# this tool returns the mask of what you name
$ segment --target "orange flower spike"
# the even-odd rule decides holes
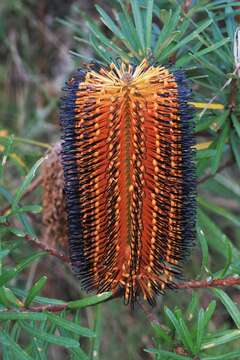
[[[196,187],[192,127],[192,110],[188,104],[188,93],[182,71],[172,71],[162,66],[148,64],[146,59],[138,66],[122,63],[119,67],[114,64],[104,68],[96,65],[95,69],[78,70],[72,80],[67,85],[61,106],[61,118],[63,147],[62,156],[65,178],[65,189],[67,201],[69,237],[72,266],[87,291],[122,291],[126,303],[134,303],[140,295],[153,304],[156,295],[164,292],[165,287],[174,287],[174,278],[181,273],[181,262],[186,256],[195,237],[195,193]]]

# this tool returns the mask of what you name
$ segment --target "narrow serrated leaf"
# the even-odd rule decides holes
[[[187,356],[182,355],[178,355],[178,354],[163,350],[153,349],[144,349],[145,352],[156,354],[160,355],[167,359],[180,360],[190,360],[193,359]]]
[[[98,5],[96,5],[96,8],[100,15],[103,23],[112,31],[114,35],[115,35],[122,40],[124,40],[124,36],[121,31],[116,25],[107,13]]]
[[[144,30],[142,22],[141,13],[138,1],[136,0],[130,0],[134,21],[139,39],[141,44],[142,50],[146,49],[145,48],[144,34]]]
[[[183,319],[179,319],[178,321],[177,317],[174,314],[169,308],[165,307],[164,310],[167,316],[173,325],[180,338],[180,339],[185,347],[187,349],[191,351],[193,350],[193,344],[192,340],[191,335],[184,322]]]
[[[204,338],[204,332],[206,321],[205,323],[204,310],[202,309],[200,309],[198,315],[197,327],[196,338],[196,343],[194,344],[195,352],[196,353],[198,354],[201,348],[202,343]]]
[[[215,174],[219,166],[224,148],[225,142],[228,136],[229,132],[229,124],[227,121],[224,125],[220,135],[219,135],[216,147],[216,154],[212,159],[212,160],[211,168],[213,176]]]
[[[240,350],[237,350],[229,353],[227,353],[220,355],[215,355],[203,357],[202,358],[201,360],[231,360],[236,359],[234,360],[239,360],[240,352]]]
[[[231,119],[235,129],[237,133],[239,138],[240,138],[240,123],[238,119],[234,113],[231,114]]]
[[[20,320],[43,321],[47,320],[47,315],[44,313],[40,313],[28,311],[10,311],[3,310],[5,311],[0,311],[0,319],[1,321],[12,320]]]
[[[218,336],[215,337],[209,341],[204,342],[201,348],[201,350],[205,350],[219,346],[230,342],[236,340],[240,338],[240,330],[230,330],[225,334],[223,335],[218,337]]]
[[[47,278],[46,276],[42,276],[32,287],[29,291],[26,298],[24,303],[25,307],[27,307],[31,304],[34,299],[40,292],[45,285],[47,280]]]
[[[24,321],[20,321],[20,326],[27,332],[31,335],[50,343],[68,348],[78,348],[79,346],[79,342],[74,339],[67,337],[59,336],[48,333],[38,329],[35,327],[29,325],[25,322]]]
[[[0,286],[4,285],[6,283],[13,278],[19,273],[23,270],[33,262],[43,256],[47,254],[46,252],[39,252],[21,261],[15,268],[8,270],[4,271],[0,277]]]
[[[214,294],[219,298],[227,310],[229,314],[234,322],[238,329],[240,329],[240,312],[238,308],[234,302],[232,300],[223,290],[219,289],[213,289]]]
[[[16,358],[20,360],[34,360],[31,356],[27,354],[27,352],[22,349],[2,328],[0,334],[1,343],[5,345],[6,346],[11,347],[11,350],[16,354]]]
[[[48,319],[54,323],[56,325],[68,331],[72,332],[81,336],[88,337],[95,337],[95,333],[90,329],[85,327],[83,327],[68,320],[62,318],[56,315],[49,313],[48,314]]]
[[[237,164],[240,170],[240,139],[232,130],[231,134],[230,139],[231,137],[231,142],[233,153],[235,157]]]
[[[197,227],[197,237],[201,247],[202,255],[202,261],[200,273],[199,277],[200,276],[205,272],[208,267],[208,243],[204,232],[202,228],[200,219],[198,216]]]
[[[146,48],[149,49],[151,48],[152,29],[152,25],[153,9],[154,0],[148,0],[147,5],[146,25]]]
[[[205,311],[204,318],[206,328],[213,315],[216,308],[216,301],[214,300],[212,300],[209,304]]]
[[[84,299],[69,302],[67,307],[73,309],[76,308],[78,309],[83,308],[92,305],[94,305],[104,301],[112,297],[112,292],[106,292],[93,296],[88,297]]]
[[[17,206],[22,196],[32,181],[35,176],[37,170],[45,159],[46,158],[40,158],[33,166],[29,172],[26,176],[23,182],[18,189],[15,196],[14,197],[12,203],[12,207],[14,210]]]

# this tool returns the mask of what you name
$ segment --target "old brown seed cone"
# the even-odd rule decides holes
[[[63,187],[64,183],[63,176],[63,169],[60,161],[61,143],[56,143],[49,153],[42,167],[41,171],[43,190],[43,213],[42,218],[44,226],[43,237],[43,241],[49,246],[68,253],[67,223],[67,215]]]

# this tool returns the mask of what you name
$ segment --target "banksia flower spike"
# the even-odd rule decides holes
[[[186,256],[195,237],[195,174],[193,154],[192,111],[188,104],[189,92],[186,87],[182,71],[172,71],[168,68],[158,65],[151,65],[144,59],[138,66],[122,63],[118,66],[112,63],[108,68],[98,65],[78,70],[67,85],[61,103],[62,149],[62,161],[64,169],[71,260],[74,272],[78,275],[86,291],[122,291],[126,303],[134,303],[140,295],[153,304],[156,295],[164,292],[165,288],[174,286],[174,278],[180,274],[182,261]]]

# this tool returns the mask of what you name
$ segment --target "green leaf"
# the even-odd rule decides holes
[[[199,304],[199,298],[197,294],[193,290],[192,295],[191,302],[189,304],[187,308],[186,315],[187,320],[190,321],[192,320],[195,312],[198,308]]]
[[[166,43],[166,41],[176,29],[176,26],[179,21],[181,11],[181,7],[180,6],[175,10],[173,14],[171,8],[168,13],[164,15],[164,19],[165,19],[163,28],[162,29],[159,36],[154,50],[154,54],[157,59],[161,54],[161,52],[163,48],[161,44]]]
[[[204,338],[204,331],[206,322],[205,321],[204,310],[202,309],[201,308],[198,314],[197,331],[196,340],[196,344],[194,344],[195,352],[197,354],[198,354],[201,348],[202,343]]]
[[[7,142],[4,148],[2,159],[2,161],[0,163],[0,179],[3,178],[3,170],[5,165],[7,161],[7,159],[11,151],[14,138],[14,136],[12,135],[7,138]]]
[[[202,197],[198,197],[198,201],[200,205],[214,213],[224,217],[231,222],[236,226],[240,227],[240,219],[236,216],[224,208],[217,205],[211,203],[207,201],[203,198]]]
[[[182,318],[178,319],[177,318],[174,314],[169,308],[165,307],[164,310],[167,316],[174,326],[185,348],[192,352],[193,348],[193,344],[191,335],[188,329],[187,328],[185,323]]]
[[[0,286],[2,286],[10,280],[14,278],[17,274],[17,273],[16,269],[12,269],[10,270],[4,271],[0,277]]]
[[[112,292],[105,292],[94,296],[88,297],[84,299],[68,302],[68,308],[74,309],[78,309],[83,308],[88,306],[97,304],[102,302],[112,297]]]
[[[204,342],[204,343],[202,346],[201,350],[205,350],[222,345],[238,339],[240,338],[240,330],[228,330],[227,333],[221,336],[215,336],[209,341]]]
[[[47,320],[47,316],[45,313],[41,313],[24,311],[12,311],[8,310],[10,311],[0,311],[0,319],[1,321],[14,320],[22,320],[41,321],[45,321]]]
[[[227,258],[226,249],[227,243],[228,241],[231,245],[232,250],[233,254],[233,259],[238,259],[239,257],[239,252],[237,248],[232,244],[230,240],[214,222],[200,209],[198,209],[198,218],[199,218],[201,222],[201,226],[206,235],[208,240],[208,244],[213,247],[215,251],[216,251],[226,258]]]
[[[223,8],[225,9],[226,5],[231,6],[236,6],[240,5],[240,2],[238,1],[233,1],[231,2],[227,0],[222,0],[224,1],[219,1],[218,3],[212,2],[206,5],[207,8],[213,10],[215,10]]]
[[[202,357],[202,359],[200,360],[229,360],[236,359],[238,360],[240,355],[240,350],[237,350],[229,353],[227,353],[220,355],[212,356]]]
[[[158,58],[157,56],[159,62],[163,62],[166,58],[167,55],[168,57],[169,51],[169,45],[173,43],[176,39],[178,37],[179,33],[178,31],[174,31],[164,40],[159,48],[159,53]]]
[[[214,116],[209,116],[204,119],[202,117],[199,121],[198,119],[195,129],[196,134],[197,133],[200,132],[204,130],[209,130],[211,124],[216,121],[216,117]]]
[[[207,158],[211,158],[215,156],[216,152],[216,150],[212,149],[205,149],[201,150],[198,150],[196,156],[197,160]]]
[[[56,325],[68,331],[72,332],[81,336],[88,337],[95,337],[95,333],[90,329],[85,327],[83,327],[68,320],[62,318],[56,315],[49,313],[48,314],[48,319]]]
[[[229,314],[237,327],[238,328],[240,329],[240,312],[238,308],[234,302],[232,300],[223,290],[219,289],[213,289],[214,294],[218,297],[226,308]]]
[[[213,315],[216,308],[216,301],[214,300],[212,300],[209,304],[205,311],[204,318],[205,322],[205,326],[207,326]]]
[[[149,49],[151,48],[152,29],[152,25],[153,9],[154,0],[148,0],[147,3],[147,7],[146,24],[146,48]]]
[[[37,304],[50,305],[60,305],[65,304],[67,303],[61,300],[48,298],[46,297],[36,296],[34,300],[34,302],[39,303]],[[15,288],[11,288],[16,295],[24,299],[25,299],[27,295],[27,291],[21,290],[23,289]]]
[[[212,22],[212,20],[210,19],[201,24],[197,29],[187,36],[185,37],[174,46],[171,49],[171,53],[175,53],[179,48],[181,48],[191,41],[196,37],[198,36],[198,34],[205,30]]]
[[[47,360],[47,353],[46,355],[42,345],[41,340],[40,342],[37,338],[33,338],[33,346],[35,350],[35,353],[37,357],[36,360]]]
[[[153,349],[145,349],[143,350],[149,353],[158,354],[163,356],[167,358],[167,359],[182,360],[190,360],[193,359],[187,356],[182,355],[178,355],[178,354],[163,350]]]
[[[224,45],[229,42],[230,42],[230,38],[226,38],[222,40],[198,52],[194,53],[194,56],[197,58],[203,56],[204,56],[210,52],[212,51],[216,51],[216,50]]]
[[[226,6],[224,10],[225,10],[225,18],[226,26],[228,33],[229,36],[230,38],[232,42],[234,38],[234,34],[236,29],[236,25],[233,14],[233,10],[231,6],[227,5],[229,6]]]
[[[3,286],[1,289],[1,291],[4,291],[5,298],[6,298],[9,303],[9,304],[13,305],[17,307],[19,307],[23,305],[21,302],[9,288]]]
[[[89,27],[89,28],[95,37],[98,38],[102,45],[106,46],[107,48],[112,50],[116,52],[116,54],[122,58],[123,60],[128,58],[127,54],[123,51],[116,45],[104,35],[96,24],[90,20],[88,20],[87,23]]]
[[[98,5],[96,5],[96,8],[99,13],[101,17],[102,22],[118,37],[116,38],[121,38],[119,39],[124,40],[124,36],[121,31],[116,25],[105,11]]]
[[[36,214],[41,212],[42,210],[42,206],[38,205],[24,205],[26,206],[19,207],[10,211],[8,215],[6,216],[8,217],[19,214],[20,213],[24,213],[29,212],[34,213]]]
[[[139,37],[142,49],[143,50],[145,49],[144,32],[144,30],[142,22],[140,9],[139,6],[139,2],[138,4],[137,0],[130,0],[131,5],[132,9],[133,17],[134,17],[134,21],[136,28],[138,36]]]
[[[234,113],[231,114],[231,119],[235,129],[237,133],[239,138],[240,138],[240,123],[238,119]]]
[[[17,273],[21,272],[21,271],[27,267],[33,262],[46,255],[47,255],[47,252],[41,251],[36,253],[31,256],[27,257],[18,264],[15,268]]]
[[[27,332],[31,335],[50,343],[68,348],[78,348],[79,346],[79,342],[73,339],[68,337],[58,336],[48,333],[38,329],[35,327],[31,326],[26,323],[22,321],[20,321],[20,326]]]
[[[170,344],[171,344],[172,340],[171,336],[168,335],[165,330],[161,328],[160,324],[156,323],[155,321],[151,321],[151,325],[153,329],[154,333],[157,338],[162,339],[166,342]]]
[[[24,237],[26,236],[26,232],[21,229],[14,227],[10,226],[12,227],[8,226],[8,229],[10,232],[18,237]]]
[[[231,244],[228,242],[226,243],[227,251],[227,255],[226,262],[224,267],[220,273],[219,277],[223,278],[224,277],[225,277],[232,263],[233,256]]]
[[[42,276],[32,287],[29,291],[24,303],[25,307],[29,307],[29,306],[45,285],[47,280],[47,278],[46,276]]]
[[[204,232],[201,226],[200,219],[198,219],[197,224],[197,237],[201,247],[202,255],[202,261],[201,268],[200,272],[199,277],[201,277],[208,267],[208,243]]]
[[[32,181],[35,176],[37,170],[42,163],[45,159],[46,158],[40,158],[33,166],[25,178],[23,182],[18,189],[15,196],[14,196],[12,204],[12,207],[14,210],[17,206],[22,196]]]
[[[30,356],[14,341],[12,339],[2,328],[0,334],[1,343],[8,347],[11,347],[11,349],[16,355],[18,360],[35,360]]]
[[[239,139],[233,131],[231,133],[231,142],[233,153],[235,157],[237,164],[240,170],[240,137]]]
[[[71,348],[71,353],[75,355],[77,357],[75,358],[73,359],[75,360],[90,360],[90,359],[81,348],[75,349],[77,348],[73,348],[72,350]]]
[[[0,304],[5,306],[6,307],[10,307],[11,305],[11,304],[8,298],[7,297],[5,290],[5,287],[0,287]]]
[[[98,304],[95,308],[94,330],[96,335],[96,336],[93,340],[92,338],[91,349],[91,358],[96,358],[94,359],[99,360],[99,353],[101,341],[102,321],[102,313],[101,304]]]
[[[226,140],[228,136],[230,127],[229,126],[229,122],[226,122],[223,128],[219,137],[218,138],[216,149],[216,153],[215,157],[213,157],[211,166],[212,172],[212,174],[215,174],[219,166],[225,143]]]
[[[106,63],[112,62],[112,59],[110,58],[110,54],[106,52],[106,51],[101,44],[102,43],[99,43],[97,39],[94,35],[90,35],[90,43],[93,48],[98,55],[105,60]]]
[[[14,277],[28,266],[33,262],[43,256],[47,254],[46,252],[38,252],[33,255],[29,257],[28,257],[22,261],[14,268],[12,269],[4,271],[0,277],[0,286],[4,285],[6,283],[10,280],[14,278]]]
[[[124,40],[125,45],[138,57],[138,49],[141,47],[140,40],[137,33],[133,23],[132,19],[129,15],[128,9],[127,8],[123,0],[118,0],[122,9],[123,13],[122,14],[120,13],[118,14],[119,18],[119,22],[121,25],[122,32],[124,32],[125,39]]]
[[[19,214],[18,217],[19,221],[21,222],[24,227],[25,231],[32,236],[35,236],[35,234],[32,228],[32,227],[29,222],[26,215],[24,214]],[[7,201],[11,204],[13,203],[13,198],[12,194],[11,194],[4,188],[0,186],[0,192]],[[4,221],[6,221],[6,216],[5,219]]]

